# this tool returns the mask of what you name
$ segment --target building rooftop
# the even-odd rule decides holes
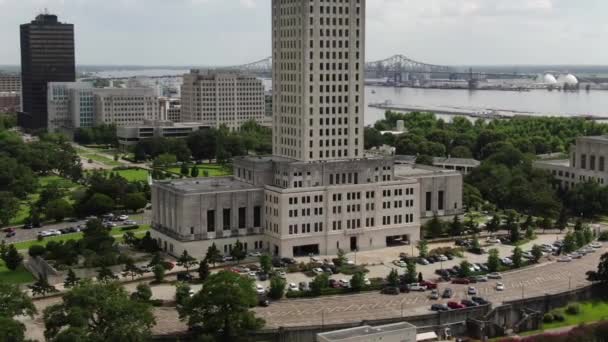
[[[600,136],[588,136],[580,137],[577,139],[586,140],[592,140],[597,141],[608,142],[608,137],[607,135],[604,135]]]
[[[447,157],[449,158],[438,157],[434,157],[434,163],[438,164],[459,165],[464,165],[476,167],[480,165],[481,163],[480,161],[470,158],[455,158]]]
[[[543,164],[547,165],[558,166],[569,167],[570,165],[570,160],[568,159],[557,159],[555,160],[540,160],[535,162],[535,164]]]
[[[171,189],[178,192],[185,193],[206,193],[225,192],[232,191],[262,189],[251,184],[240,181],[232,177],[210,177],[208,178],[186,179],[179,180],[163,181],[154,182],[167,189]]]
[[[368,336],[373,335],[385,333],[387,332],[414,329],[415,331],[416,327],[410,323],[404,322],[380,326],[373,327],[368,325],[347,329],[319,334],[319,335],[330,341],[338,341],[356,337]]]
[[[395,164],[394,166],[395,176],[398,177],[426,176],[438,175],[455,174],[461,175],[458,171],[453,170],[449,170],[436,167],[418,164]]]

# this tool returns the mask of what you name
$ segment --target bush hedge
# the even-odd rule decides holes
[[[554,317],[553,314],[549,313],[545,313],[543,317],[543,322],[546,323],[552,323],[554,321]]]
[[[581,312],[581,308],[579,304],[571,304],[566,308],[565,312],[570,315],[577,315]]]

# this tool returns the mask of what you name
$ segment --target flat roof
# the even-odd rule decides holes
[[[381,334],[386,332],[415,329],[417,328],[413,325],[406,322],[397,323],[386,325],[373,327],[368,325],[347,329],[324,333],[318,335],[333,341],[337,341],[347,339],[354,337],[367,336],[378,334]]]
[[[543,160],[535,161],[536,164],[543,164],[547,165],[558,166],[569,167],[570,165],[570,160],[568,159],[557,159],[555,160]]]
[[[461,165],[478,166],[481,164],[480,161],[470,158],[451,158],[435,157],[434,159],[433,157],[434,163],[442,164],[455,165]]]
[[[423,176],[430,175],[428,176],[437,175],[441,175],[460,174],[457,170],[449,170],[441,168],[430,166],[418,164],[395,164],[394,166],[395,176],[400,177]]]
[[[207,193],[222,192],[244,190],[249,190],[262,189],[261,187],[237,180],[231,176],[229,177],[212,177],[191,179],[164,181],[158,181],[154,183],[162,187],[184,193]]]
[[[608,141],[608,136],[604,135],[600,136],[587,136],[579,137],[579,139],[586,140],[591,140],[604,141],[604,142]]]

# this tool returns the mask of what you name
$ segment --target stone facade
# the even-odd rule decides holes
[[[152,120],[159,119],[160,114],[158,101],[155,90],[150,88],[105,88],[94,90],[95,104],[95,114],[96,124],[114,124],[118,126],[126,126],[138,124],[147,119]]]
[[[261,124],[266,121],[265,112],[265,100],[263,82],[255,77],[227,71],[220,72],[193,70],[188,74],[184,75],[184,80],[181,90],[182,97],[181,102],[181,117],[183,121],[192,122],[200,122],[205,125],[218,128],[223,125],[232,130],[238,130],[246,121],[253,120]]]
[[[554,176],[557,181],[557,186],[566,189],[572,188],[579,183],[589,181],[594,181],[603,186],[607,184],[608,180],[608,166],[606,162],[608,159],[608,136],[590,136],[577,138],[575,144],[571,146],[569,159],[544,160],[536,161],[534,164],[537,168],[549,171]]]

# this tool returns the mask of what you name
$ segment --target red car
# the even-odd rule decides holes
[[[8,228],[4,228],[2,231],[6,233],[12,233],[16,231],[15,228],[10,227]]]
[[[419,284],[421,285],[425,285],[427,289],[431,290],[433,289],[437,289],[437,284],[429,281],[424,281]]]
[[[461,309],[465,308],[465,305],[452,301],[451,301],[447,303],[447,306],[451,309]]]
[[[462,284],[466,285],[470,284],[470,280],[465,278],[454,278],[456,279],[452,279],[452,283],[455,284]]]

